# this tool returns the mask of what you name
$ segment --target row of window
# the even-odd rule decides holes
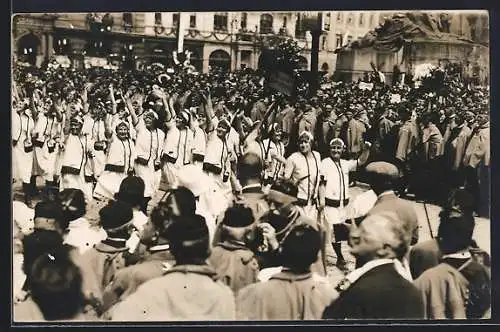
[[[337,14],[337,18],[336,18],[338,23],[343,23],[344,21],[344,14],[346,14],[347,18],[346,19],[347,24],[354,24],[354,14],[350,12],[344,13],[345,12],[338,12]],[[366,22],[365,20],[365,16],[363,13],[359,13],[358,18],[358,25],[360,26],[364,26]],[[369,22],[368,26],[373,26],[375,18],[375,14],[370,14],[369,17]]]

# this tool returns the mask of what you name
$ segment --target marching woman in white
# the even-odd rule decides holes
[[[317,214],[316,201],[318,197],[319,177],[319,168],[321,161],[320,153],[312,150],[313,135],[307,131],[303,131],[299,136],[299,151],[291,154],[285,165],[284,178],[289,179],[298,186],[297,202],[295,204],[300,207],[303,213],[310,218],[317,221]]]
[[[264,154],[267,158],[264,159],[264,186],[270,187],[272,183],[276,180],[284,176],[284,166],[286,163],[286,158],[284,157],[285,149],[284,143],[281,141],[282,133],[281,129],[277,123],[271,124],[270,138],[264,139],[261,144]]]
[[[35,124],[29,108],[29,101],[26,100],[20,104],[19,109],[15,112],[12,113],[12,140],[13,150],[12,148],[13,176],[14,180],[22,181],[22,185],[25,198],[25,203],[30,206],[31,202],[31,198],[33,197],[34,191],[30,182],[32,173],[33,159],[33,149],[32,134]]]
[[[204,128],[206,124],[207,118],[205,106],[201,112],[200,108],[191,108],[190,127],[193,133],[193,141],[192,160],[192,164],[202,169],[202,167],[205,156],[207,140],[207,134]]]
[[[134,109],[128,99],[127,104],[127,109],[129,110],[137,135],[135,144],[136,152],[135,167],[134,165],[136,175],[142,178],[145,184],[144,199],[144,203],[141,210],[146,213],[149,201],[154,193],[158,190],[161,177],[161,159],[163,146],[165,135],[163,131],[157,127],[158,114],[151,109],[146,110],[142,115],[141,119],[138,118]],[[165,107],[168,108],[168,102],[165,94],[158,90],[154,92],[157,96],[161,98]]]
[[[191,164],[192,160],[192,155],[194,135],[192,131],[189,127],[191,114],[186,110],[181,111],[176,118],[173,108],[169,108],[166,123],[167,130],[164,142],[162,160],[163,164],[162,169],[162,182],[160,186],[160,190],[167,191],[177,188],[178,184],[178,172],[185,166]]]
[[[366,141],[359,159],[349,160],[340,158],[345,149],[345,143],[339,138],[335,138],[329,143],[330,147],[330,156],[321,161],[320,172],[319,203],[319,209],[324,215],[326,223],[324,226],[327,227],[327,250],[331,250],[333,246],[337,259],[337,266],[342,269],[346,266],[346,262],[341,251],[341,241],[346,241],[348,233],[346,225],[342,225],[346,218],[346,213],[345,209],[349,202],[350,197],[349,192],[349,172],[355,171],[358,167],[366,162],[369,156],[370,144]],[[332,230],[335,237],[335,239],[332,239]]]
[[[59,151],[59,145],[56,143],[60,136],[61,122],[63,118],[62,113],[60,109],[60,105],[56,105],[49,101],[46,110],[39,113],[35,126],[33,135],[34,139],[36,165],[44,179],[46,187],[45,188],[47,194],[49,194],[55,186],[55,178],[57,158]]]
[[[111,120],[109,116],[106,122],[107,135],[109,138],[107,145],[109,146],[104,170],[98,178],[96,187],[94,191],[94,197],[99,199],[103,198],[109,200],[114,199],[115,195],[119,190],[122,180],[126,178],[128,174],[132,174],[134,167],[134,163],[136,158],[135,145],[130,136],[129,124],[124,121],[119,122],[113,131],[111,128]]]
[[[93,153],[92,148],[85,136],[82,133],[83,120],[80,114],[73,115],[67,114],[67,118],[70,118],[69,125],[65,123],[65,134],[68,133],[68,134],[65,140],[64,147],[61,171],[61,176],[60,191],[68,188],[79,189],[83,192],[87,201],[92,200],[92,183],[86,181],[85,169],[87,164],[92,162]]]
[[[235,182],[235,176],[236,154],[228,143],[227,138],[231,125],[228,120],[222,119],[217,125],[216,129],[209,131],[205,158],[203,165],[203,169],[210,179],[210,190],[207,194],[211,201],[200,202],[204,208],[209,210],[215,217],[219,216],[228,206],[232,196],[232,188]],[[215,121],[211,121],[209,128],[213,128]]]

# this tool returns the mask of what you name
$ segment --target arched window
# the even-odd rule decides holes
[[[18,45],[18,56],[21,61],[29,62],[32,66],[36,65],[36,60],[38,49],[40,43],[38,39],[34,34],[30,33],[30,34],[24,36],[19,40]]]
[[[219,68],[224,70],[229,71],[231,67],[231,59],[229,53],[223,50],[216,50],[211,53],[209,57],[209,66],[212,68]]]
[[[260,20],[260,33],[265,34],[273,33],[273,19],[272,15],[268,14],[262,14]]]
[[[327,63],[326,62],[322,64],[321,69],[323,71],[328,71],[329,69],[329,67]]]

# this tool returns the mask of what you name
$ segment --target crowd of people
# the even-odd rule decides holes
[[[487,317],[490,301],[489,257],[472,241],[475,215],[489,216],[489,134],[488,89],[463,82],[459,76],[444,71],[431,74],[436,78],[418,87],[406,85],[388,86],[376,76],[363,82],[337,83],[323,77],[319,90],[313,93],[302,83],[293,98],[270,90],[260,73],[249,70],[228,73],[215,71],[205,74],[166,71],[160,66],[151,66],[142,71],[16,67],[13,77],[12,143],[13,183],[22,183],[24,202],[14,201],[16,269],[14,276],[22,281],[15,290],[14,321],[78,321],[267,320],[387,318],[415,319]],[[419,223],[412,204],[402,198],[411,196],[442,205],[439,233],[433,242],[418,242]],[[333,286],[326,276],[327,255],[336,257],[335,264],[346,277]],[[352,199],[348,189],[358,181],[367,182],[372,189]],[[341,250],[346,241],[357,263],[351,270]],[[88,221],[89,205],[100,202],[98,221]],[[39,177],[46,181],[41,193],[36,183]],[[161,196],[158,204],[151,198]]]

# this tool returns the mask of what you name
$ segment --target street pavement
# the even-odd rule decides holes
[[[439,215],[440,209],[437,205],[425,204],[425,209],[423,203],[413,201],[409,200],[414,207],[418,217],[420,227],[419,242],[425,241],[432,238],[431,234],[436,237],[439,222]],[[473,236],[480,248],[491,254],[491,244],[490,219],[476,217],[476,226]],[[327,256],[327,278],[334,284],[341,280],[345,272],[340,271],[335,265],[336,257]],[[87,220],[97,224],[99,216],[98,214],[99,210],[105,203],[94,200],[87,205]],[[347,267],[347,271],[354,269],[354,258],[349,253],[349,247],[344,242],[342,250],[348,263]],[[368,186],[359,182],[355,187],[350,188],[351,199],[369,189]],[[23,201],[21,187],[19,183],[14,183],[12,188],[13,190],[13,199]],[[154,195],[148,207],[149,212],[164,196],[165,192],[158,192],[158,194]],[[33,207],[40,198],[38,197],[33,200]],[[42,189],[43,183],[37,182],[38,187]],[[426,214],[426,208],[427,210],[428,220]]]

